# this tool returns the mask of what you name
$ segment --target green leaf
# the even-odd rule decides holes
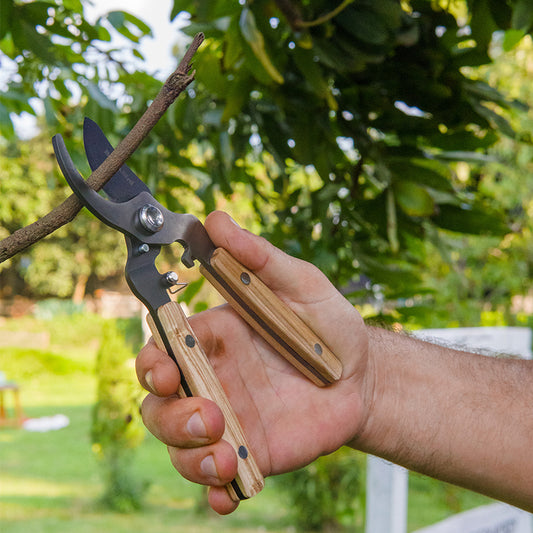
[[[456,232],[479,235],[504,235],[509,231],[500,214],[492,211],[485,207],[473,207],[469,205],[455,206],[457,205],[440,205],[438,214],[432,217],[433,222],[441,228]]]
[[[243,44],[241,31],[239,31],[238,22],[234,19],[231,23],[228,29],[228,34],[230,37],[224,41],[223,65],[225,69],[233,69],[243,54]]]
[[[0,131],[5,138],[9,139],[13,138],[15,134],[13,124],[11,120],[9,112],[7,108],[0,102]]]
[[[296,67],[301,71],[313,92],[328,102],[329,108],[336,111],[338,107],[337,101],[335,99],[332,94],[329,86],[324,76],[319,63],[314,60],[315,54],[310,50],[303,49],[300,47],[296,47],[293,51],[295,63]]]
[[[6,92],[0,93],[0,101],[3,101],[6,106],[13,112],[19,114],[23,112],[26,112],[33,115],[36,113],[31,106],[28,101],[28,95],[15,87],[11,86]]]
[[[128,12],[122,11],[113,11],[107,14],[107,19],[118,32],[126,38],[134,43],[138,43],[141,37],[147,35],[151,35],[151,29],[141,20]]]
[[[487,49],[491,42],[493,34],[498,28],[494,20],[492,12],[489,5],[490,0],[477,0],[472,7],[472,18],[470,25],[472,32],[472,36],[478,45],[486,49]]]
[[[111,40],[111,35],[109,31],[103,26],[99,24],[97,24],[97,31],[98,35],[97,39],[106,42],[110,42]]]
[[[62,0],[62,3],[67,10],[73,11],[77,13],[83,13],[83,5],[81,1],[82,0]]]
[[[516,136],[516,132],[508,121],[501,115],[490,109],[479,102],[472,100],[472,107],[483,117],[490,123],[492,127],[501,131],[505,135],[509,137],[514,139]]]
[[[196,73],[195,77],[198,82],[209,88],[216,93],[225,94],[225,89],[226,81],[221,69],[221,60],[213,47],[204,49],[204,50],[200,57],[195,61]]]
[[[504,39],[502,45],[504,51],[507,52],[511,51],[518,43],[522,40],[526,33],[524,30],[511,29],[506,31],[504,35]]]
[[[101,108],[116,112],[116,107],[113,101],[110,100],[100,89],[96,83],[89,81],[86,85],[88,91],[90,95],[98,104]]]
[[[465,84],[464,88],[469,94],[473,94],[480,100],[493,102],[505,108],[513,108],[518,110],[527,112],[530,109],[526,103],[515,100],[510,100],[503,94],[500,91],[484,82],[480,81],[475,81],[470,83]]]
[[[344,10],[335,20],[342,27],[352,36],[365,43],[376,46],[382,46],[387,44],[391,35],[386,23],[381,16],[374,11],[363,7],[359,8],[354,6]]]
[[[435,207],[434,200],[425,188],[415,183],[408,181],[394,181],[395,198],[397,203],[404,212],[410,216],[424,217],[432,215],[435,211]]]
[[[25,21],[30,22],[35,26],[40,25],[46,28],[46,22],[49,17],[48,13],[48,9],[55,6],[55,4],[48,2],[41,2],[30,2],[22,5],[16,8],[19,14]]]
[[[132,50],[133,55],[142,61],[146,60],[145,59],[141,52],[139,50],[135,49]]]
[[[238,115],[248,100],[249,96],[249,79],[237,78],[228,84],[228,86],[224,110],[222,117],[222,123],[227,123],[229,119]]]
[[[135,27],[140,31],[143,36],[152,36],[152,30],[144,21],[128,12],[124,12],[125,21],[129,23]]]
[[[242,35],[265,70],[272,79],[277,83],[282,84],[284,81],[283,77],[272,62],[266,50],[264,38],[262,34],[257,27],[254,15],[251,10],[245,7],[242,11],[240,16],[239,23]]]
[[[516,30],[520,30],[524,32],[528,32],[531,28],[533,24],[533,2],[530,0],[517,0],[513,8],[511,23],[512,28]]]
[[[55,64],[56,58],[51,41],[45,36],[37,32],[34,25],[24,19],[19,18],[23,13],[16,13],[14,17],[11,30],[15,46],[22,50],[26,50],[30,51],[35,55],[49,64]]]
[[[0,0],[0,41],[10,29],[11,25],[11,19],[13,7],[13,0]]]
[[[58,122],[53,100],[48,96],[44,100],[45,118],[48,125],[52,130],[56,127]]]
[[[65,102],[72,96],[70,92],[65,84],[65,80],[60,78],[58,78],[53,81],[53,84],[56,90],[60,93],[61,97],[65,100]]]
[[[457,150],[453,151],[446,151],[440,152],[435,155],[436,159],[447,161],[459,161],[476,164],[493,162],[496,160],[494,156],[490,156],[483,153]]]
[[[507,2],[503,2],[499,0],[489,0],[489,6],[494,20],[500,29],[509,29],[511,25],[512,16],[513,14],[511,8]]]
[[[120,11],[112,11],[107,14],[107,19],[111,24],[114,28],[118,30],[120,28],[124,25],[125,17],[125,16],[124,12]]]
[[[448,191],[453,190],[450,180],[445,177],[444,175],[430,168],[420,165],[415,164],[410,161],[397,161],[386,164],[392,173],[396,178],[400,178],[399,182],[412,182],[439,190]]]
[[[404,12],[400,3],[396,0],[381,0],[372,3],[372,8],[380,17],[382,21],[386,24],[389,29],[396,31],[402,24]]]

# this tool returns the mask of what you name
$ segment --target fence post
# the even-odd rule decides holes
[[[406,533],[407,517],[408,471],[402,467],[388,462],[380,458],[369,455],[367,459],[366,504],[365,533]]]

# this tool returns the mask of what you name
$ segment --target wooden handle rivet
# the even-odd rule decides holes
[[[246,272],[242,272],[240,276],[240,278],[243,284],[248,285],[250,284],[251,280],[250,275]]]
[[[240,458],[245,459],[248,457],[248,451],[246,447],[241,445],[238,449],[238,454]]]
[[[191,335],[187,335],[185,338],[185,342],[187,346],[191,348],[195,346],[196,342],[193,336]]]
[[[317,355],[322,355],[323,351],[322,346],[318,343],[317,342],[314,346],[314,350]]]

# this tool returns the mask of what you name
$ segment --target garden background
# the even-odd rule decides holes
[[[368,320],[396,329],[489,325],[532,325],[531,236],[533,201],[531,92],[533,3],[528,0],[416,0],[173,1],[167,16],[183,26],[172,44],[175,64],[182,56],[190,36],[202,30],[207,39],[193,61],[197,77],[128,162],[168,208],[203,216],[215,208],[227,210],[242,226],[264,235],[283,250],[317,264]],[[244,504],[234,516],[218,519],[207,511],[203,491],[180,479],[171,468],[164,448],[138,426],[139,391],[133,380],[131,360],[141,344],[140,310],[123,305],[112,313],[103,303],[128,293],[121,276],[125,254],[121,237],[83,211],[71,224],[0,265],[1,330],[3,339],[19,339],[0,343],[0,370],[19,384],[25,413],[34,418],[63,412],[71,420],[68,428],[37,434],[18,429],[0,429],[0,517],[4,531],[160,529],[247,531],[362,527],[364,504],[364,461],[361,455],[344,450],[301,471],[269,481],[263,494]],[[29,1],[0,0],[0,239],[41,216],[68,194],[54,161],[50,138],[61,132],[81,171],[89,174],[80,140],[84,115],[96,120],[115,144],[124,137],[160,89],[160,76],[142,56],[140,44],[150,38],[151,28],[133,14],[116,10],[89,20],[81,0]],[[410,531],[487,500],[479,496],[414,475],[410,482]],[[219,302],[195,271],[179,271],[189,285],[182,295],[193,313]],[[31,139],[14,126],[18,117],[34,117]],[[176,268],[180,252],[176,248],[161,258],[161,268]],[[128,459],[107,460],[117,444]]]

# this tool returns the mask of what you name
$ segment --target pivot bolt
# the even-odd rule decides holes
[[[151,233],[155,233],[161,230],[163,226],[164,222],[164,218],[162,213],[160,209],[156,206],[149,204],[145,204],[139,211],[139,219],[142,226],[145,230]]]

